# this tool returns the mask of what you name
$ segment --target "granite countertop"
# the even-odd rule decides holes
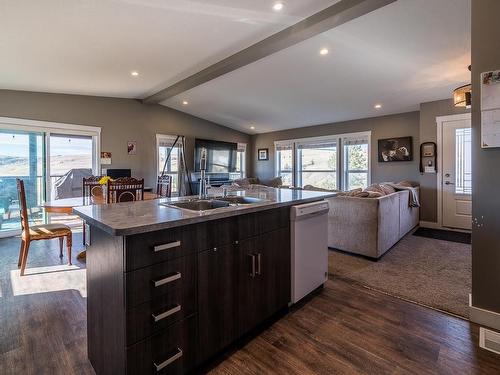
[[[234,206],[220,208],[198,212],[189,211],[163,205],[166,204],[192,199],[197,197],[167,198],[144,201],[129,202],[105,205],[92,205],[76,207],[72,210],[89,224],[97,227],[112,235],[120,236],[137,234],[218,219],[280,207],[312,202],[335,196],[335,193],[298,190],[266,188],[256,188],[235,192],[231,192],[230,195],[239,195],[263,199],[263,201],[255,204]]]

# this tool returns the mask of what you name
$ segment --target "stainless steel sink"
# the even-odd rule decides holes
[[[242,205],[254,204],[263,202],[264,200],[258,198],[242,196],[228,196],[221,198],[217,198],[218,200],[228,202],[231,204]]]
[[[165,204],[163,205],[176,207],[178,208],[194,211],[202,211],[211,210],[219,208],[226,207],[230,206],[230,202],[219,200],[211,199],[213,200],[197,200],[177,202]]]

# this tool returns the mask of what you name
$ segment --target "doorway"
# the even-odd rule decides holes
[[[17,193],[16,178],[24,179],[25,185],[29,219],[34,224],[62,222],[69,225],[81,225],[79,218],[60,215],[48,216],[43,209],[43,202],[65,197],[55,195],[55,188],[66,173],[76,170],[86,170],[95,174],[99,169],[99,158],[100,128],[86,126],[7,118],[0,118],[0,237],[6,237],[20,234],[19,203]]]
[[[437,118],[438,132],[438,146],[441,150],[441,156],[438,161],[438,209],[441,226],[447,229],[470,231],[472,226],[472,174],[471,151],[471,117],[469,113],[462,115],[446,116]]]

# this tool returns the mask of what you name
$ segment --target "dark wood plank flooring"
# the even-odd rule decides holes
[[[500,356],[478,348],[478,326],[462,320],[372,291],[340,279],[329,280],[321,292],[249,341],[227,352],[209,371],[214,374],[451,374],[500,374]],[[86,298],[77,290],[61,287],[69,277],[79,277],[72,271],[58,271],[58,278],[51,277],[44,293],[19,294],[19,280],[16,276],[19,238],[0,239],[0,374],[94,374],[87,359],[86,340]],[[66,263],[58,258],[58,241],[34,243],[28,259],[28,273],[30,267],[57,266]],[[81,248],[81,236],[75,235],[75,256]],[[74,259],[74,264],[81,268],[86,266]],[[40,282],[39,278],[33,278],[33,283]],[[21,283],[31,283],[28,278]]]

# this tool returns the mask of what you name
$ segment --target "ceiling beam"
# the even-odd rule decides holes
[[[146,98],[142,102],[149,104],[157,104],[216,78],[282,50],[306,40],[368,13],[383,7],[398,0],[342,0],[335,4],[291,26],[256,43],[251,46],[228,57]]]

